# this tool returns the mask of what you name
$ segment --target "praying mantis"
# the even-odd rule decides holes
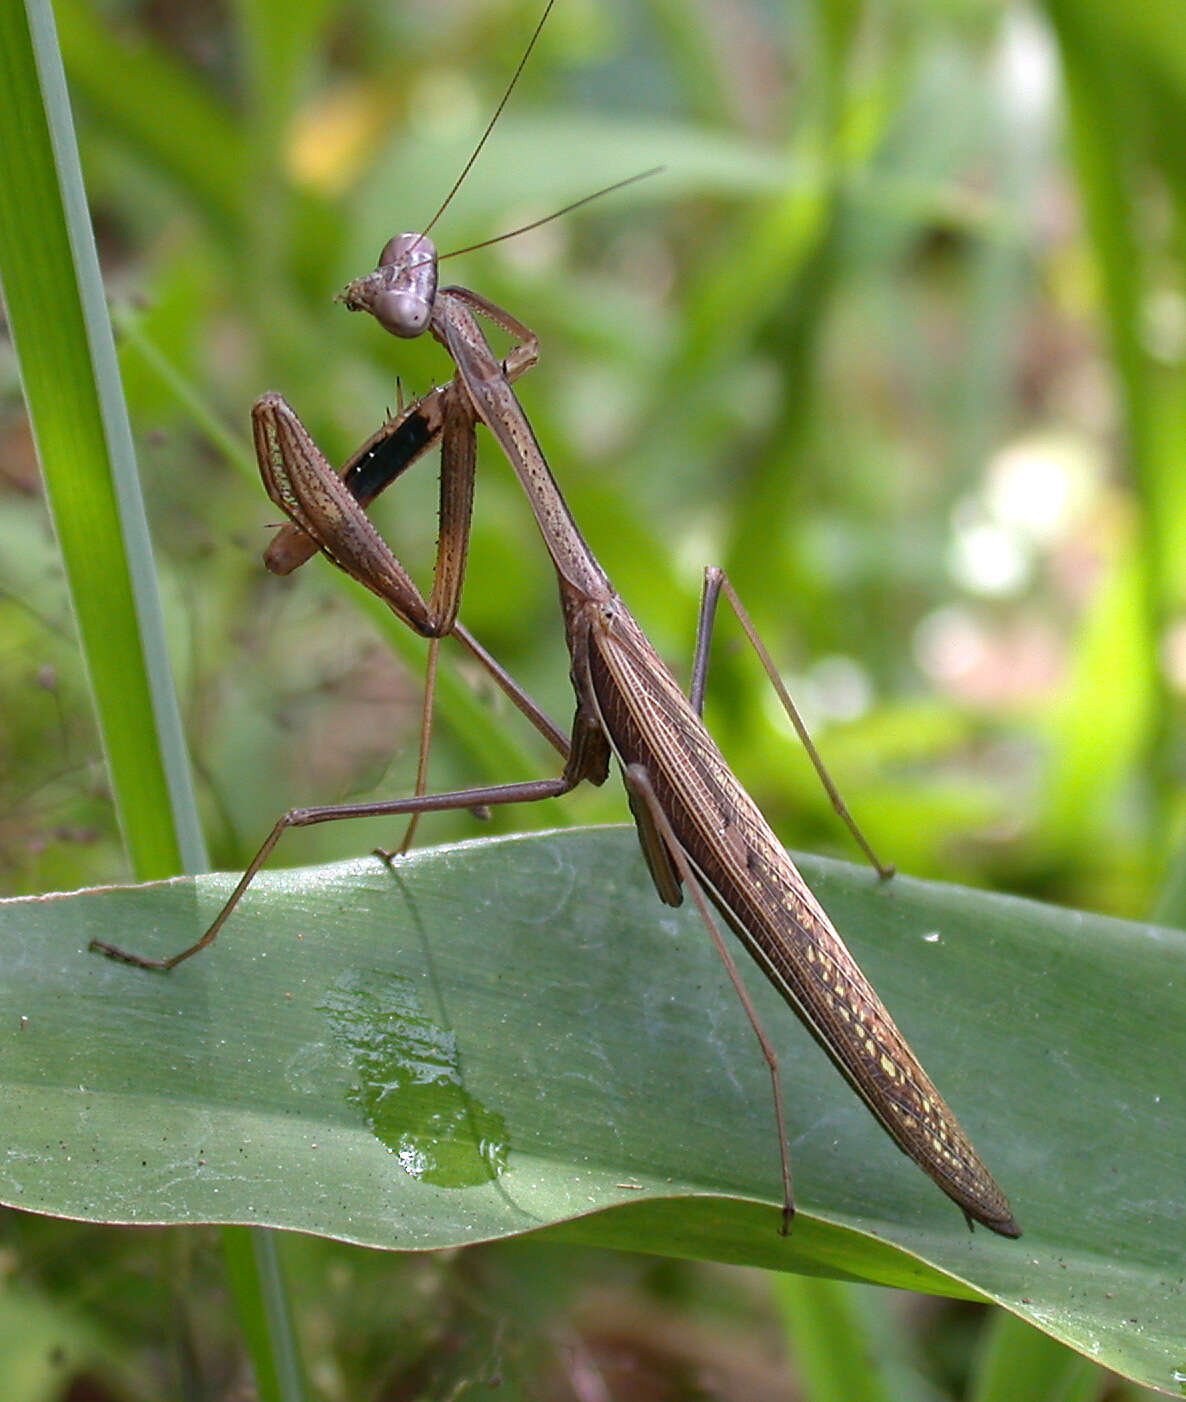
[[[339,818],[409,814],[556,798],[583,781],[601,785],[615,762],[623,779],[645,859],[660,900],[675,907],[689,892],[745,1009],[769,1068],[779,1137],[783,1197],[781,1229],[787,1231],[795,1208],[777,1062],[713,913],[721,917],[894,1141],[974,1221],[1007,1238],[1020,1234],[1007,1200],[761,813],[732,772],[701,720],[714,614],[723,594],[739,618],[841,813],[879,871],[883,872],[827,778],[772,662],[724,572],[707,569],[691,681],[685,696],[582,536],[513,389],[512,382],[536,361],[537,339],[518,319],[467,288],[438,286],[436,249],[426,232],[399,234],[386,244],[375,270],[352,281],[340,296],[351,310],[365,310],[392,335],[411,338],[427,330],[448,350],[456,376],[384,424],[338,475],[333,472],[287,400],[272,392],[257,400],[252,413],[256,454],[267,492],[292,520],[269,549],[269,566],[286,573],[317,549],[379,597],[409,626],[432,640],[453,635],[480,661],[565,760],[559,776],[392,800],[291,810],[279,819],[210,927],[190,946],[165,960],[148,960],[98,940],[91,947],[133,964],[168,970],[212,943],[285,830]],[[489,428],[520,481],[556,573],[577,708],[566,738],[457,621],[470,524],[478,419]],[[439,437],[441,443],[440,540],[429,598],[425,599],[362,508]],[[477,322],[480,314],[504,329],[515,343],[505,358],[496,357]]]

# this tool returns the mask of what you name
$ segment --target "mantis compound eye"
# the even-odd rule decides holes
[[[414,291],[386,291],[376,294],[368,308],[383,327],[394,335],[406,338],[413,338],[420,335],[428,326],[431,314],[431,305],[424,297]]]

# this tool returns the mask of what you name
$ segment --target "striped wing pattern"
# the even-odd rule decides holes
[[[707,730],[631,615],[616,597],[589,605],[589,682],[619,762],[641,764],[689,859],[724,917],[777,989],[798,1014],[891,1137],[968,1215],[1007,1237],[1019,1234],[1005,1197],[753,801],[739,785]]]

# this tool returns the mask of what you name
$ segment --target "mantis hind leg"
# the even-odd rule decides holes
[[[688,889],[756,1036],[771,1077],[774,1108],[778,1135],[783,1193],[780,1233],[787,1235],[795,1212],[781,1083],[776,1054],[762,1025],[704,893],[657,797],[646,768],[639,764],[630,764],[623,771],[645,856],[661,898],[673,905],[680,904],[680,882]],[[665,887],[677,897],[669,901]]]
[[[689,689],[689,700],[698,714],[702,713],[712,636],[720,596],[724,594],[762,665],[812,764],[836,812],[848,828],[859,847],[882,879],[893,877],[895,867],[881,861],[847,807],[828,771],[800,714],[749,615],[724,571],[712,565],[705,569],[696,644]]]

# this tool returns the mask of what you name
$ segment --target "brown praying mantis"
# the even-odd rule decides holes
[[[604,782],[612,755],[621,768],[647,862],[661,899],[675,906],[687,886],[737,989],[770,1066],[780,1131],[786,1221],[793,1209],[776,1061],[709,907],[709,899],[898,1145],[973,1219],[1008,1237],[1019,1233],[1005,1198],[756,806],[735,778],[700,720],[714,609],[722,591],[738,614],[788,707],[791,703],[739,600],[721,571],[708,570],[689,697],[681,689],[617,594],[577,528],[508,379],[534,358],[534,338],[514,319],[469,291],[435,288],[435,253],[425,237],[412,233],[390,241],[376,271],[349,285],[346,304],[371,311],[388,329],[409,323],[431,328],[453,356],[459,376],[386,424],[353,458],[342,478],[333,473],[290,406],[279,394],[264,395],[252,410],[257,453],[269,494],[316,547],[385,601],[402,620],[428,636],[456,635],[567,758],[563,774],[553,778],[378,802],[292,810],[279,820],[216,919],[196,943],[165,961],[149,961],[97,942],[102,951],[148,967],[172,967],[211,942],[286,829],[346,817],[408,814],[557,797],[581,781]],[[577,701],[571,741],[567,743],[456,620],[469,524],[477,416],[491,428],[522,482],[557,573]],[[352,496],[351,484],[365,497],[391,480],[439,435],[442,442],[441,543],[428,604]],[[505,365],[493,355],[470,308],[476,306],[525,340]],[[307,549],[291,531],[272,543],[285,564]]]
[[[393,800],[293,809],[279,819],[213,922],[196,942],[167,960],[151,961],[96,940],[91,947],[140,966],[170,969],[213,941],[285,830],[340,818],[387,816],[537,800],[563,795],[583,780],[602,784],[614,759],[622,773],[643,853],[660,899],[677,906],[687,888],[738,993],[770,1069],[781,1154],[784,1232],[794,1210],[777,1061],[712,912],[717,911],[893,1140],[973,1220],[1008,1238],[1020,1234],[1008,1202],[754,802],[736,779],[701,720],[713,621],[721,593],[730,601],[844,819],[884,876],[828,778],[767,653],[726,576],[707,569],[689,694],[685,694],[624,604],[580,533],[510,383],[536,360],[537,340],[518,320],[469,289],[437,286],[437,254],[425,233],[409,233],[389,240],[374,271],[351,282],[342,295],[349,308],[368,310],[390,333],[413,337],[427,329],[447,349],[457,375],[385,424],[336,475],[282,395],[266,393],[252,408],[256,453],[268,493],[293,522],[273,541],[268,563],[284,573],[317,549],[378,596],[410,627],[433,640],[451,634],[473,653],[566,760],[560,776]],[[457,621],[470,522],[478,418],[491,430],[522,484],[556,572],[576,703],[570,740],[564,737]],[[441,442],[440,543],[427,602],[361,507],[439,437]],[[516,344],[503,361],[489,347],[474,314],[483,314],[511,335]]]

